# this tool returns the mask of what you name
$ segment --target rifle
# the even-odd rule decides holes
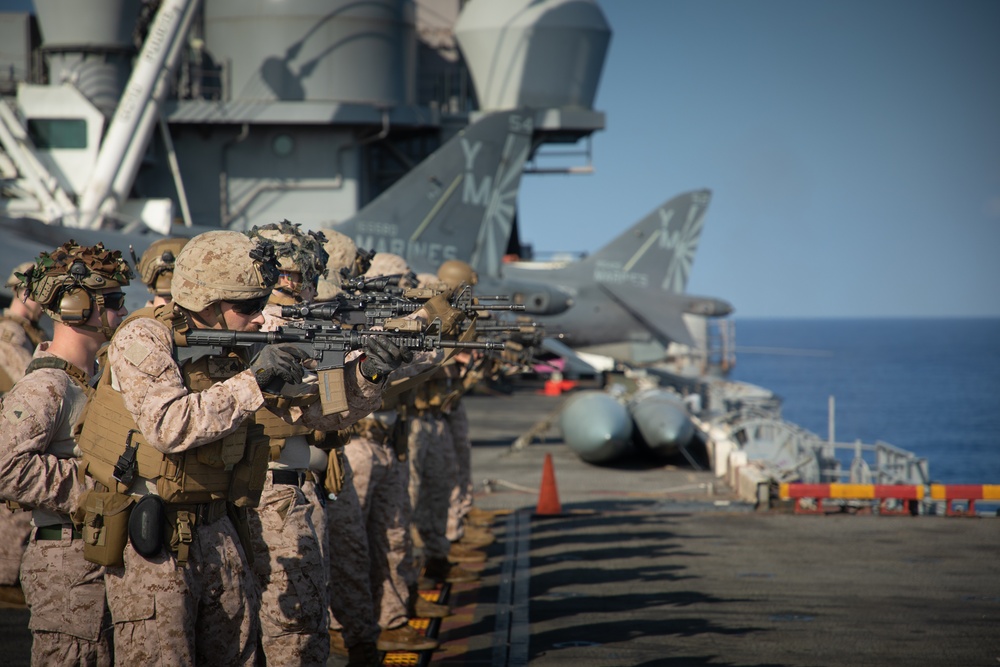
[[[281,306],[281,316],[285,318],[336,321],[345,327],[365,326],[369,327],[382,326],[404,330],[412,329],[406,322],[400,320],[424,307],[424,302],[387,294],[369,294],[355,298],[340,295],[332,301],[317,303],[305,303]],[[477,311],[524,311],[524,306],[520,304],[481,304],[473,298],[472,303],[459,304],[470,319],[475,319]]]
[[[271,332],[244,332],[203,329],[194,329],[175,333],[176,345],[188,349],[178,358],[195,358],[207,355],[222,356],[223,349],[282,343],[295,343],[317,362],[316,368],[320,400],[324,416],[348,409],[343,379],[346,352],[363,348],[370,337],[385,337],[404,350],[431,350],[443,348],[457,348],[491,350],[504,350],[503,343],[488,341],[458,341],[443,339],[440,334],[435,335],[399,330],[343,329],[338,326],[323,323],[306,321],[301,323],[284,325]]]

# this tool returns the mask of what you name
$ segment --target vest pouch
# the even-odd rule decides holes
[[[337,448],[329,451],[327,469],[325,475],[323,485],[331,499],[335,499],[342,491],[346,480],[346,472],[345,457],[343,448]]]
[[[128,536],[128,523],[135,499],[131,496],[115,492],[89,491],[82,497],[81,506],[84,511],[84,520],[82,528],[84,547],[84,556],[87,561],[100,565],[113,566],[124,564],[123,555]]]
[[[229,501],[238,507],[256,507],[259,503],[260,497],[265,484],[270,454],[270,440],[266,434],[262,425],[254,423],[249,427],[243,459],[235,466],[232,472],[232,483],[229,489]]]
[[[232,472],[219,467],[205,465],[199,461],[194,450],[178,455],[166,455],[162,469],[162,473],[156,480],[157,493],[166,503],[201,504],[226,499]]]
[[[166,455],[159,477],[156,482],[157,493],[166,503],[198,504],[227,499],[233,474],[237,464],[245,454],[247,426],[244,422],[237,430],[219,440],[176,455]],[[241,456],[229,464],[238,450]],[[201,450],[210,450],[203,454]]]
[[[195,450],[198,461],[205,466],[230,470],[243,458],[247,431],[247,426],[244,421],[235,431],[215,442],[196,448]]]

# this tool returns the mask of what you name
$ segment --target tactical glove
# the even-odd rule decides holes
[[[308,358],[308,354],[292,343],[266,345],[253,359],[250,366],[259,387],[263,389],[279,378],[286,384],[300,384],[303,378],[304,370],[301,361]]]
[[[458,325],[467,318],[463,311],[453,308],[445,295],[440,294],[430,299],[423,305],[423,309],[427,314],[430,322],[437,320],[440,322],[441,333],[447,335],[458,332]]]
[[[374,383],[380,382],[385,376],[403,364],[412,361],[413,357],[412,351],[399,347],[385,336],[369,336],[364,345],[364,352],[365,356],[360,363],[360,370],[364,377]]]

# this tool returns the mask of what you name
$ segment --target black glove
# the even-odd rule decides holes
[[[365,378],[374,383],[380,382],[386,375],[405,363],[412,361],[413,353],[408,349],[401,348],[386,337],[380,336],[369,336],[364,345],[365,358],[361,361],[360,369]]]
[[[253,359],[250,366],[259,387],[263,389],[279,378],[286,384],[300,384],[303,378],[304,372],[301,361],[310,357],[307,353],[293,343],[266,345]]]

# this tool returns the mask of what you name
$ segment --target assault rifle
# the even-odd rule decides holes
[[[407,328],[405,323],[397,321],[423,308],[425,301],[415,300],[399,296],[384,294],[373,294],[355,298],[339,295],[332,301],[316,303],[305,303],[281,306],[281,316],[285,318],[336,321],[345,327],[363,326],[367,327],[382,326],[403,329]],[[524,311],[524,306],[520,304],[481,304],[476,298],[475,303],[458,301],[451,306],[462,310],[472,319],[477,311]],[[466,307],[458,308],[458,304]]]
[[[345,329],[334,325],[307,321],[282,326],[271,332],[244,332],[203,329],[191,329],[185,332],[178,332],[175,337],[179,347],[188,348],[178,357],[193,358],[207,355],[222,356],[224,349],[282,343],[295,343],[316,361],[319,395],[324,415],[347,410],[347,402],[343,379],[346,354],[352,350],[362,349],[370,337],[385,337],[400,348],[412,350],[431,350],[445,348],[458,348],[488,350],[504,350],[503,343],[488,341],[457,341],[423,333],[397,330]]]

